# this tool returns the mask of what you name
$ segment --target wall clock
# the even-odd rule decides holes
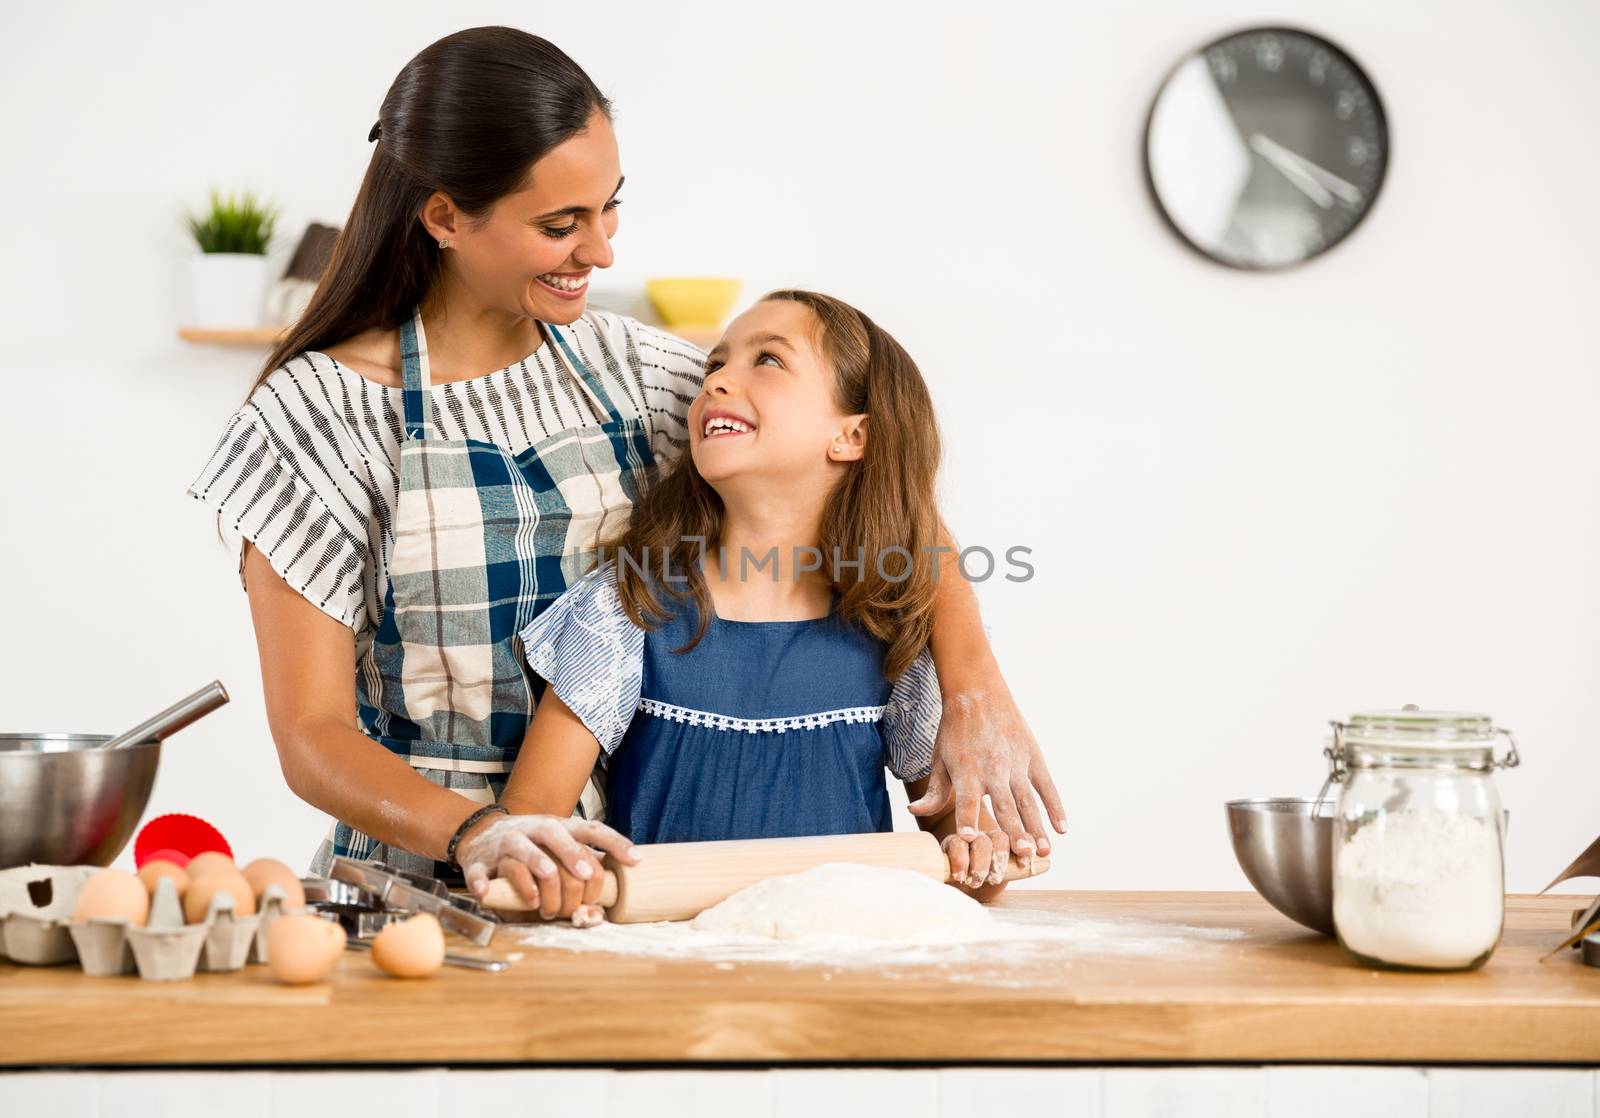
[[[1155,99],[1146,128],[1145,160],[1149,186],[1163,215],[1184,240],[1209,258],[1242,269],[1275,269],[1299,263],[1328,250],[1351,233],[1372,208],[1384,179],[1390,148],[1385,112],[1374,85],[1347,52],[1315,34],[1288,28],[1256,28],[1228,35],[1182,59],[1170,74]]]

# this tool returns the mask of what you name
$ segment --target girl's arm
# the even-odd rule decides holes
[[[962,891],[982,902],[988,902],[1001,894],[1007,886],[1003,875],[1009,856],[1007,836],[998,826],[987,806],[981,802],[980,831],[970,839],[957,834],[954,809],[951,805],[936,815],[918,817],[918,827],[939,837],[941,847],[950,863],[952,880]],[[908,795],[913,801],[927,793],[931,778],[904,782]]]
[[[462,864],[467,866],[468,887],[480,895],[491,874],[509,879],[530,909],[537,907],[544,919],[571,916],[576,924],[599,922],[596,906],[604,880],[601,864],[585,843],[587,829],[616,834],[602,824],[570,819],[600,753],[599,742],[550,685],[545,687],[500,800],[510,815],[491,824],[481,834],[463,842]],[[632,845],[618,835],[624,850],[612,849],[631,864],[635,860]],[[560,864],[540,850],[534,840],[543,845],[555,845]]]
[[[957,832],[970,840],[979,834],[985,792],[1011,847],[1022,857],[1050,852],[1048,829],[1038,810],[1040,798],[1057,833],[1066,831],[1065,812],[1041,752],[1003,678],[983,630],[975,594],[957,566],[958,548],[947,529],[941,527],[941,551],[931,650],[942,696],[942,711],[935,747],[935,761],[925,792],[909,806],[914,815],[937,818],[953,804]]]

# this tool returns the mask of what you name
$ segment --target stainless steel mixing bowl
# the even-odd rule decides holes
[[[144,812],[156,775],[162,745],[157,741],[110,751],[92,748],[112,736],[59,733],[0,733],[0,869],[33,863],[107,865],[123,850]]]
[[[1328,935],[1335,935],[1332,913],[1332,847],[1335,799],[1262,798],[1229,801],[1226,805],[1229,830],[1234,853],[1249,882],[1278,911],[1303,926]]]

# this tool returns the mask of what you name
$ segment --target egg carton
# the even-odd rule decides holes
[[[184,980],[198,971],[238,971],[248,963],[267,962],[267,929],[285,913],[283,888],[271,884],[263,891],[258,912],[247,916],[236,914],[233,896],[221,890],[212,899],[204,921],[186,925],[174,882],[166,877],[158,882],[145,927],[137,927],[120,918],[95,918],[76,924],[69,917],[78,892],[98,867],[54,867],[32,866],[0,874],[19,874],[31,887],[30,896],[40,895],[39,882],[50,881],[49,900],[33,910],[0,911],[0,939],[6,956],[15,962],[30,965],[54,965],[77,961],[87,975],[114,976],[136,973],[148,981]],[[21,895],[0,883],[0,897],[10,896],[14,901]],[[69,871],[48,873],[37,881],[40,871]]]
[[[73,962],[76,958],[76,951],[67,929],[72,908],[83,885],[99,867],[32,864],[0,871],[0,955],[16,963],[30,965],[52,965]]]

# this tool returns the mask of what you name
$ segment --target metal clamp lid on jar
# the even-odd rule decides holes
[[[1350,769],[1393,764],[1393,754],[1408,755],[1414,765],[1488,772],[1496,768],[1511,768],[1520,764],[1520,755],[1512,730],[1494,726],[1489,715],[1463,712],[1422,710],[1412,703],[1398,710],[1381,710],[1354,713],[1347,724],[1331,719],[1332,739],[1322,750],[1329,763],[1329,774],[1323,788],[1342,781]],[[1503,759],[1493,756],[1494,738],[1504,735],[1509,747]],[[1389,760],[1374,760],[1368,750],[1389,753]],[[1460,756],[1475,751],[1479,756]]]

